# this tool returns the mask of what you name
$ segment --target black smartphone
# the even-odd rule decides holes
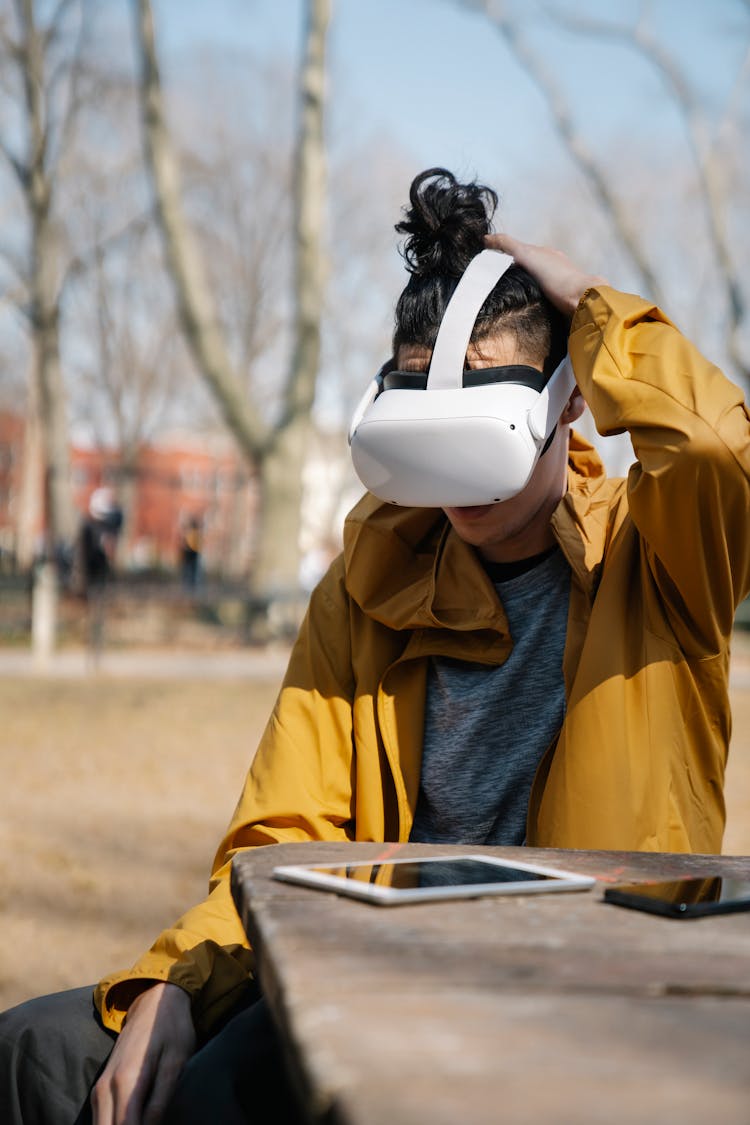
[[[614,904],[674,918],[693,918],[725,913],[731,913],[750,910],[750,879],[696,876],[677,880],[619,885],[607,888],[604,893],[604,901]]]

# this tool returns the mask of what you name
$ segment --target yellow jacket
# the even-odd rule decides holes
[[[552,518],[553,531],[572,569],[564,668],[568,708],[562,730],[539,767],[531,794],[527,831],[529,845],[575,848],[719,852],[724,824],[723,780],[729,738],[728,645],[736,606],[750,586],[750,425],[741,392],[695,350],[657,308],[638,298],[603,287],[586,293],[573,320],[569,346],[577,381],[603,435],[629,429],[637,459],[626,481],[608,479],[591,445],[572,435],[568,491]],[[235,849],[283,841],[408,839],[418,791],[427,658],[432,653],[488,664],[503,663],[513,645],[503,608],[474,551],[459,539],[439,510],[395,508],[366,495],[346,521],[343,553],[314,592],[278,698],[214,867],[209,898],[163,934],[131,971],[106,978],[96,991],[106,1025],[118,1029],[128,1002],[143,980],[170,980],[191,992],[197,1025],[205,1029],[224,1013],[246,982],[254,963],[229,894],[228,871]]]

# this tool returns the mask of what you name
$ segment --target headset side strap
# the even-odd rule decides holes
[[[427,386],[427,390],[461,388],[465,356],[477,317],[485,300],[502,276],[513,263],[513,258],[497,251],[484,250],[472,259],[461,278],[447,307],[439,329],[430,366]]]
[[[537,403],[529,412],[528,418],[529,428],[535,440],[542,442],[547,439],[559,420],[567,402],[576,386],[576,381],[569,355],[567,355],[555,370],[540,395]]]
[[[382,387],[382,377],[379,375],[373,378],[368,385],[354,412],[350,425],[348,435],[348,443],[351,445],[353,437],[365,413],[379,393]]]

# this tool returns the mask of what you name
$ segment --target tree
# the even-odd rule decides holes
[[[75,294],[75,363],[70,398],[71,412],[100,446],[116,450],[115,483],[124,517],[120,548],[127,555],[130,546],[131,518],[134,512],[139,462],[142,449],[168,415],[174,413],[176,400],[184,402],[186,394],[178,379],[178,367],[185,364],[174,314],[151,231],[133,232],[113,252],[99,226],[99,217],[93,212],[90,239],[93,260]]]
[[[662,45],[643,16],[631,26],[555,12],[555,17],[563,26],[584,37],[601,38],[624,44],[647,60],[659,75],[681,113],[694,164],[708,234],[724,289],[728,323],[727,342],[730,361],[739,374],[750,380],[750,353],[746,353],[741,342],[741,333],[747,313],[748,300],[743,288],[738,265],[734,258],[729,231],[729,201],[727,196],[726,153],[722,151],[719,139],[740,104],[740,96],[730,98],[729,112],[714,134],[700,99],[678,60]],[[750,61],[750,41],[743,62],[735,80],[735,96],[746,82]]]
[[[244,381],[232,359],[207,278],[207,271],[184,213],[175,147],[167,124],[157,58],[150,0],[135,0],[144,143],[183,333],[197,366],[220,408],[225,422],[259,479],[261,496],[260,530],[253,578],[255,591],[264,600],[298,587],[301,478],[306,455],[320,354],[320,330],[324,276],[322,236],[325,195],[325,167],[323,137],[325,42],[330,13],[330,0],[309,0],[305,55],[300,74],[299,95],[300,111],[294,163],[294,253],[293,346],[278,416],[270,422],[258,405],[247,397]]]
[[[27,220],[26,245],[5,246],[3,257],[15,276],[18,306],[27,321],[31,342],[32,358],[22,500],[30,506],[24,523],[27,534],[34,530],[39,483],[43,483],[45,544],[43,561],[37,571],[32,608],[32,643],[39,659],[46,661],[55,645],[57,621],[58,563],[71,546],[75,530],[69,466],[69,439],[65,393],[60,355],[60,328],[63,279],[61,232],[56,208],[60,174],[85,94],[84,44],[87,27],[85,1],[58,0],[47,19],[40,19],[34,0],[14,0],[14,21],[6,17],[0,26],[3,56],[9,65],[5,70],[4,103],[4,127],[0,148],[23,201]],[[30,555],[30,535],[25,546]]]
[[[738,257],[730,233],[732,208],[728,190],[730,161],[734,150],[742,146],[721,144],[729,121],[743,103],[737,94],[748,78],[750,46],[736,76],[735,96],[729,99],[726,118],[713,128],[685,65],[662,44],[649,25],[646,6],[635,23],[571,14],[570,8],[546,3],[543,8],[546,20],[585,39],[600,38],[623,44],[646,61],[660,77],[663,89],[682,116],[693,164],[695,192],[700,200],[705,234],[723,296],[723,316],[726,324],[725,343],[727,358],[737,377],[750,378],[750,356],[741,338],[747,317],[748,298],[741,277]],[[631,263],[641,290],[664,305],[664,287],[656,262],[653,242],[649,242],[643,208],[621,194],[615,168],[595,153],[548,56],[536,47],[524,20],[513,14],[509,6],[492,0],[460,0],[465,6],[482,13],[492,24],[544,98],[550,118],[565,151],[590,188],[615,237]]]
[[[32,344],[31,421],[33,430],[38,419],[44,468],[46,511],[47,553],[52,560],[59,549],[72,540],[75,522],[70,486],[68,424],[60,355],[61,249],[55,209],[59,170],[81,103],[82,49],[85,27],[84,7],[60,0],[46,23],[39,24],[34,0],[14,0],[15,27],[7,19],[1,29],[4,58],[13,66],[6,95],[14,101],[16,114],[0,141],[0,150],[13,174],[28,216],[28,243],[22,251],[5,248],[4,259],[11,264],[20,290],[19,303],[27,319]]]

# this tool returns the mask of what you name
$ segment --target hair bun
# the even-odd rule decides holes
[[[493,189],[475,182],[459,184],[454,175],[444,168],[432,168],[421,173],[413,180],[410,190],[410,207],[404,209],[405,219],[396,225],[396,232],[408,236],[401,251],[409,272],[418,278],[436,274],[459,277],[469,263],[484,247],[484,237],[491,229],[491,222],[499,199]]]

